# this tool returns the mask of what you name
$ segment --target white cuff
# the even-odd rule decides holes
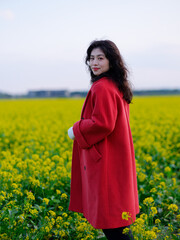
[[[73,130],[73,127],[72,127],[68,129],[68,135],[73,141],[75,138]]]

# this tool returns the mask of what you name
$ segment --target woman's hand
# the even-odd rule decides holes
[[[68,130],[68,134],[69,138],[71,138],[73,141],[75,138],[73,130],[73,127],[70,127]]]

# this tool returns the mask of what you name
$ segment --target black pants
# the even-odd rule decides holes
[[[122,231],[123,233],[123,229],[131,227],[129,226],[125,226],[127,227],[123,227],[111,229],[102,229],[105,235],[108,240],[134,240],[133,236],[131,231],[130,230],[128,234],[123,234]]]

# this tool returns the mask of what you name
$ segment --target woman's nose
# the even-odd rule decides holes
[[[98,63],[97,59],[94,59],[93,65],[97,65]]]

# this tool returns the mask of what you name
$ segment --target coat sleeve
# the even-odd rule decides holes
[[[115,126],[116,121],[117,117],[116,91],[112,87],[103,85],[99,83],[98,83],[93,87],[92,94],[92,100],[91,98],[93,109],[92,114],[90,119],[82,119],[74,124],[73,127],[75,138],[81,148],[88,148],[102,140],[112,132]]]

